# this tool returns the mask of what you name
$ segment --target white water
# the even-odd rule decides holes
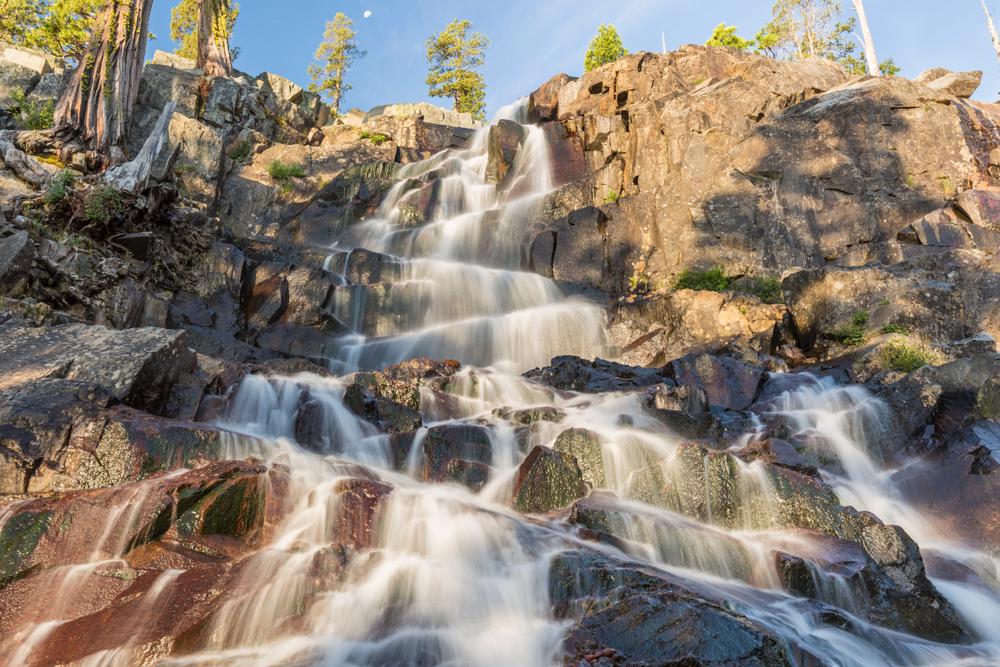
[[[611,547],[581,541],[575,528],[555,518],[522,516],[509,509],[516,468],[533,445],[552,446],[563,429],[586,428],[600,439],[606,503],[626,556],[679,577],[695,594],[722,602],[782,638],[837,666],[985,664],[1000,663],[997,641],[998,592],[958,582],[937,581],[940,590],[984,641],[973,647],[952,647],[874,626],[859,617],[862,601],[841,575],[826,567],[828,538],[779,526],[771,483],[762,464],[737,462],[741,500],[747,508],[728,526],[710,512],[699,521],[673,507],[642,503],[642,479],[657,472],[673,484],[705,484],[678,476],[686,447],[645,410],[639,394],[573,395],[534,385],[514,373],[561,354],[598,355],[604,345],[603,314],[593,303],[565,298],[552,282],[519,270],[533,214],[551,184],[543,134],[531,127],[506,192],[485,183],[486,133],[479,133],[468,150],[443,154],[404,169],[377,217],[342,230],[341,253],[360,248],[393,254],[400,266],[391,282],[345,290],[336,314],[356,329],[333,368],[379,368],[413,356],[448,357],[486,368],[466,368],[450,381],[446,399],[425,389],[420,398],[425,427],[455,421],[491,426],[491,478],[478,494],[458,484],[428,484],[421,479],[423,428],[407,454],[404,472],[394,470],[391,439],[344,406],[345,380],[304,375],[244,379],[222,422],[238,434],[227,439],[226,455],[237,460],[253,456],[290,470],[290,509],[270,542],[245,562],[239,580],[211,619],[207,646],[198,653],[161,660],[161,665],[351,665],[543,666],[562,664],[560,646],[567,624],[552,617],[547,582],[550,559],[560,551],[582,547],[624,555]],[[815,380],[777,398],[770,404],[843,471],[826,474],[842,501],[901,525],[919,541],[971,563],[990,558],[944,540],[932,524],[896,496],[874,448],[885,409],[864,391]],[[370,547],[361,547],[341,572],[329,564],[338,559],[336,521],[344,501],[343,483],[367,475],[390,485]],[[838,608],[855,623],[853,633],[825,623],[808,601],[783,592],[771,553],[776,549],[810,561],[819,599]],[[432,220],[419,228],[400,224],[408,179],[421,179],[435,170],[447,175]],[[523,438],[493,410],[553,406],[565,415],[559,423],[537,422]],[[319,454],[295,442],[295,420],[305,395],[322,410]],[[17,657],[24,662],[59,620],[37,624],[23,640]],[[90,656],[85,665],[126,665],[134,654],[130,646]],[[95,548],[94,559],[121,556],[116,547]],[[523,120],[523,105],[514,105],[504,117]]]

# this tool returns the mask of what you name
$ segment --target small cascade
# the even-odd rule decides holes
[[[558,353],[597,357],[606,344],[602,306],[578,297],[567,298],[553,281],[525,271],[530,232],[535,230],[544,198],[553,190],[549,150],[543,130],[522,123],[523,138],[502,184],[487,181],[490,127],[479,129],[466,150],[446,151],[423,162],[403,166],[376,216],[342,229],[328,264],[333,270],[344,255],[342,271],[350,276],[352,264],[368,260],[372,252],[380,254],[381,269],[378,278],[337,289],[333,313],[354,331],[339,341],[340,353],[331,363],[336,370],[377,369],[414,357],[451,358],[479,367],[494,366],[520,371],[546,363]],[[526,98],[500,111],[497,120],[523,123],[527,117]]]

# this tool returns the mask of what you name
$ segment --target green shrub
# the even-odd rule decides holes
[[[866,327],[869,320],[869,313],[866,311],[856,311],[853,315],[851,324],[839,329],[832,334],[833,338],[842,344],[853,347],[861,345],[867,340],[868,334]]]
[[[373,133],[366,131],[361,131],[359,135],[360,139],[366,139],[376,145],[380,145],[390,140],[387,135],[380,133]]]
[[[706,270],[686,270],[677,277],[675,284],[675,289],[689,289],[703,291],[714,291],[719,292],[728,288],[732,281],[726,276],[721,267],[716,267]]]
[[[46,204],[51,206],[59,203],[65,199],[68,190],[75,180],[76,176],[71,170],[63,170],[54,177],[50,182],[43,199]]]
[[[252,151],[252,146],[250,142],[246,140],[242,140],[231,145],[227,154],[230,159],[237,163],[242,164],[246,162],[250,156]]]
[[[106,224],[116,215],[121,213],[124,202],[122,193],[114,187],[107,185],[102,185],[95,188],[88,193],[84,201],[84,217],[88,222]]]
[[[900,325],[895,323],[891,323],[882,327],[880,331],[883,334],[910,334],[910,329],[904,325]]]
[[[621,195],[617,192],[613,191],[609,191],[605,197],[603,201],[604,204],[609,204],[616,203],[619,199]]]
[[[267,171],[270,177],[276,182],[280,184],[283,190],[287,190],[291,189],[291,179],[296,178],[304,178],[306,175],[304,169],[298,165],[292,165],[284,163],[277,159],[269,164]]]
[[[778,304],[783,303],[781,284],[779,279],[772,277],[751,277],[741,282],[740,291],[757,296],[763,303],[770,304]]]
[[[914,344],[903,341],[890,341],[879,351],[879,364],[884,369],[910,373],[924,366],[942,363],[941,354],[923,344]]]
[[[46,100],[38,103],[28,100],[22,91],[15,91],[12,95],[14,103],[9,110],[23,128],[31,130],[41,130],[50,128],[54,123],[54,111],[55,105],[52,100]]]

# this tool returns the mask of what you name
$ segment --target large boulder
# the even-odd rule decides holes
[[[951,250],[943,253],[920,256],[891,266],[872,266],[852,268],[818,268],[801,270],[785,277],[782,288],[797,330],[799,343],[808,349],[824,338],[828,340],[853,323],[858,313],[864,313],[864,324],[871,333],[891,325],[904,327],[931,340],[947,342],[964,339],[980,332],[1000,336],[1000,300],[1000,275],[991,257],[977,250]]]
[[[49,327],[31,327],[12,321],[0,326],[0,390],[8,390],[42,379],[60,379],[90,382],[107,391],[111,396],[127,405],[154,412],[166,410],[173,389],[183,375],[194,372],[196,364],[195,354],[188,349],[184,332],[149,328],[114,331],[103,327],[72,324]]]
[[[537,446],[531,451],[518,468],[513,487],[513,507],[519,511],[526,513],[542,513],[564,508],[588,492],[582,473],[576,463],[576,459],[547,447]]]

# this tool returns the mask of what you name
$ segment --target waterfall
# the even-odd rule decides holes
[[[562,641],[571,622],[557,616],[550,598],[550,567],[558,555],[578,548],[635,563],[644,572],[659,572],[691,595],[742,616],[770,633],[802,663],[850,666],[1000,664],[1000,589],[995,574],[986,587],[941,578],[933,581],[980,641],[964,647],[935,642],[865,620],[866,592],[837,550],[866,562],[857,544],[783,522],[778,483],[764,464],[736,457],[736,451],[760,438],[768,420],[783,419],[791,435],[834,463],[822,472],[842,502],[901,526],[920,542],[985,573],[994,557],[950,540],[896,492],[879,447],[886,408],[866,390],[802,375],[770,378],[771,386],[790,386],[754,409],[753,427],[728,450],[704,450],[665,428],[639,392],[577,393],[546,388],[518,374],[561,353],[597,357],[607,344],[601,305],[564,294],[554,282],[523,270],[524,249],[545,197],[553,187],[545,134],[528,125],[503,187],[486,182],[490,129],[479,130],[466,150],[448,151],[400,169],[376,216],[341,229],[326,266],[348,278],[355,263],[381,252],[380,279],[337,287],[332,310],[353,331],[339,339],[340,353],[329,361],[335,378],[307,374],[244,377],[220,418],[225,458],[257,458],[288,472],[287,511],[266,543],[239,563],[195,650],[158,660],[162,667],[330,665],[357,667],[389,665],[546,667],[563,664]],[[599,543],[563,515],[524,516],[511,509],[515,475],[534,446],[553,447],[570,430],[594,439],[596,454],[586,473],[593,490],[586,499],[606,517]],[[456,359],[466,364],[441,387],[419,389],[420,426],[406,443],[357,415],[348,403],[353,371],[381,368],[419,356]],[[480,488],[427,481],[424,443],[441,427],[468,427],[484,431],[488,470]],[[142,499],[132,498],[114,508],[88,562],[58,569],[59,591],[71,591],[75,574],[117,562],[126,547],[118,532]],[[30,665],[33,649],[58,625],[82,610],[63,604],[60,592],[53,609],[20,638],[15,663]],[[144,658],[131,644],[90,656],[82,664],[93,667],[131,666]],[[787,591],[774,554],[802,561],[810,596]],[[428,219],[414,224],[408,209],[423,187],[438,188]],[[356,520],[353,493],[359,488],[379,508],[372,526]],[[149,605],[168,594],[178,572],[167,569],[150,589]],[[556,416],[516,428],[504,413],[537,410]],[[502,109],[498,118],[525,124],[526,100]],[[729,476],[722,488],[712,476],[722,469]]]

